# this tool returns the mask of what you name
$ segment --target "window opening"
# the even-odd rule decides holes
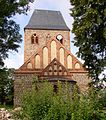
[[[38,36],[35,34],[33,34],[31,38],[31,43],[34,44],[38,44]]]

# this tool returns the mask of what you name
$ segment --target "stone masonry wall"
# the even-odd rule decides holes
[[[14,88],[14,106],[16,107],[20,105],[21,101],[21,97],[24,92],[24,91],[29,90],[31,89],[32,85],[33,75],[31,74],[20,74],[22,75],[17,74],[16,76],[15,74]]]
[[[88,83],[89,84],[91,80],[88,76],[87,73],[74,73],[72,79],[76,81],[79,88],[81,92],[83,92],[87,91],[88,87]]]
[[[36,80],[35,75],[31,74],[15,74],[14,89],[14,107],[19,107],[21,104],[22,95],[27,91],[30,91],[32,87],[32,84],[35,77]],[[73,82],[67,82],[69,83],[69,87],[70,95],[72,94],[73,89],[73,85],[75,85],[75,83]],[[57,85],[57,83],[55,80],[50,82],[52,83],[50,84]],[[62,83],[63,89],[64,90],[65,85],[63,81]],[[43,82],[39,83],[41,87],[42,83]]]
[[[51,30],[39,30],[25,29],[24,38],[24,62],[30,57],[37,51],[37,49],[41,48],[46,45],[47,41],[52,38],[53,39],[54,37],[55,39],[57,35],[60,34],[63,36],[63,44],[69,51],[70,49],[70,32],[68,31]],[[31,44],[31,37],[34,33],[35,35],[35,32],[38,37],[38,44]],[[49,34],[51,38],[47,38],[48,34]]]

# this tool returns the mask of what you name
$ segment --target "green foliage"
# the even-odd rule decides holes
[[[13,87],[13,83],[10,77],[10,70],[8,70],[5,68],[4,67],[4,62],[3,60],[9,57],[8,56],[8,55],[10,51],[18,51],[19,43],[23,40],[21,39],[22,37],[20,33],[19,34],[20,28],[18,24],[16,24],[16,23],[12,18],[14,15],[19,14],[26,14],[26,12],[29,8],[28,4],[31,0],[27,1],[29,0],[0,0],[0,101],[2,104],[6,102],[6,100],[9,101],[10,99],[10,102],[13,96],[13,93],[10,93],[14,90],[11,91],[11,90]]]
[[[0,70],[0,74],[1,72],[0,79],[0,104],[4,105],[7,104],[13,104],[13,72],[14,70],[13,69],[9,69],[9,70],[5,68],[1,69]]]
[[[99,81],[99,79],[98,77],[105,68],[106,66],[106,0],[70,0],[71,3],[73,7],[72,6],[71,12],[72,12],[71,14],[74,19],[73,28],[72,32],[75,34],[74,43],[74,45],[78,47],[79,48],[79,52],[77,53],[78,57],[80,57],[85,61],[85,65],[90,74],[90,75],[95,81]]]
[[[22,40],[21,37],[22,37],[20,33],[19,34],[20,29],[19,25],[13,20],[11,18],[18,13],[18,14],[22,14],[22,13],[26,14],[26,12],[29,8],[28,3],[30,2],[27,0],[5,0],[5,3],[4,0],[0,0],[0,66],[3,66],[4,64],[3,60],[8,57],[8,52],[12,51],[14,51],[12,50],[17,51],[18,46],[19,48],[19,44]]]
[[[74,92],[72,93],[70,93],[68,83],[66,82],[63,89],[63,83],[59,82],[57,83],[58,91],[57,93],[53,92],[53,84],[52,84],[48,82],[40,82],[39,84],[37,81],[33,87],[32,91],[29,91],[25,92],[25,93],[22,100],[22,110],[14,117],[24,120],[24,119],[27,120],[105,120],[106,118],[106,111],[102,108],[106,108],[104,104],[105,102],[106,104],[106,99],[102,99],[102,96],[106,96],[106,92],[101,91],[101,92],[96,90],[90,89],[88,93],[79,95],[77,91],[78,91],[76,85],[74,88]]]

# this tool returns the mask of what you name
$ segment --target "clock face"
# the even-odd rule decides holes
[[[61,39],[62,41],[62,37],[63,38],[61,34],[58,34],[56,37],[56,39],[60,41]]]

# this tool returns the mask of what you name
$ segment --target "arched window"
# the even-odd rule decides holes
[[[29,62],[27,65],[27,69],[32,69],[32,64]]]
[[[80,69],[80,67],[81,67],[79,63],[76,63],[75,65],[75,69]]]
[[[69,55],[67,57],[67,67],[68,69],[72,69],[72,57],[73,56]]]
[[[34,44],[34,37],[32,35],[31,40],[31,44]]]
[[[31,44],[38,44],[38,36],[35,34],[33,34],[31,38]]]
[[[38,43],[38,36],[36,36],[35,41],[35,43],[39,44]]]
[[[63,48],[60,48],[59,53],[60,51],[60,64],[61,62],[63,66],[64,64],[64,54],[65,56],[64,52],[65,52]]]
[[[40,67],[40,57],[41,56],[37,55],[35,57],[35,68],[39,69]]]
[[[60,43],[63,44],[63,39],[62,40],[61,38]]]
[[[63,36],[60,34],[59,33],[56,37],[57,40],[62,44],[63,44]]]
[[[55,41],[52,41],[51,44],[51,61],[55,58],[57,58],[57,48],[56,50],[57,45]]]
[[[43,67],[45,68],[48,64],[48,49],[49,48],[45,47],[43,49]]]

